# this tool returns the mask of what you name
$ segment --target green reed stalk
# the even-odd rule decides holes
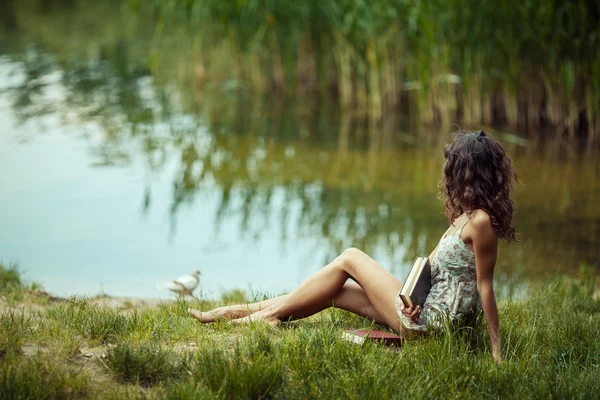
[[[321,91],[333,88],[343,108],[367,109],[376,120],[388,112],[397,112],[403,97],[408,99],[411,110],[417,111],[421,122],[446,125],[459,122],[469,125],[509,123],[529,130],[547,126],[555,128],[559,135],[565,132],[585,134],[594,139],[598,129],[594,117],[600,110],[600,52],[596,52],[600,38],[600,21],[597,4],[590,0],[580,0],[567,3],[549,0],[536,0],[522,4],[461,1],[376,0],[369,2],[346,0],[335,2],[249,0],[242,2],[169,0],[154,3],[154,9],[162,22],[179,26],[182,20],[189,26],[189,33],[201,38],[203,52],[216,68],[207,70],[207,80],[216,81],[234,78],[260,92],[273,91],[293,95],[299,91],[306,92],[313,83],[313,70],[317,64]],[[234,64],[251,66],[249,73],[239,74]],[[219,66],[230,65],[229,75]]]

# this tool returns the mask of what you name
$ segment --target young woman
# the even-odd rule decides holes
[[[458,135],[444,149],[445,161],[440,189],[446,217],[450,225],[429,258],[431,264],[432,286],[423,308],[405,308],[399,298],[402,282],[362,251],[352,248],[346,250],[329,264],[308,278],[289,294],[252,304],[222,307],[203,313],[193,309],[188,310],[193,317],[205,323],[221,319],[230,319],[237,324],[258,320],[274,325],[283,320],[304,318],[330,307],[335,307],[350,311],[388,326],[398,333],[406,336],[441,327],[445,321],[460,323],[482,310],[486,318],[494,360],[500,361],[499,325],[497,308],[493,286],[493,278],[499,239],[515,241],[515,231],[511,226],[513,211],[511,193],[517,178],[508,157],[500,142],[480,131]]]

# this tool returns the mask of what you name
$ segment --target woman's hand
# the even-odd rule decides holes
[[[401,306],[401,311],[410,321],[415,322],[416,322],[421,312],[421,309],[419,305],[409,307],[405,307],[404,303]]]

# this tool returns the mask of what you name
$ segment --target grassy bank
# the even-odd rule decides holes
[[[525,2],[484,3],[473,1],[400,1],[396,0],[319,2],[309,1],[255,1],[233,2],[182,0],[153,2],[160,36],[167,44],[155,55],[168,63],[176,59],[170,49],[193,43],[193,49],[182,62],[193,65],[191,75],[197,86],[207,83],[240,83],[258,92],[302,93],[318,91],[334,93],[344,109],[365,110],[373,118],[408,110],[418,121],[447,125],[459,121],[470,126],[485,124],[506,124],[532,130],[551,126],[557,134],[578,132],[594,141],[600,132],[598,113],[600,109],[600,53],[596,52],[600,35],[600,9],[596,1],[586,0],[567,2],[540,0]],[[142,2],[130,0],[136,10]],[[169,71],[180,71],[183,65]]]
[[[227,324],[201,325],[186,315],[187,306],[206,308],[225,302],[177,302],[153,308],[124,310],[99,308],[85,301],[55,301],[38,310],[21,303],[3,304],[0,314],[0,398],[255,398],[482,398],[594,398],[600,388],[600,303],[595,294],[595,279],[587,272],[578,280],[559,279],[540,288],[526,301],[500,303],[501,329],[505,362],[498,366],[491,359],[484,326],[479,326],[477,332],[434,336],[406,343],[399,351],[371,343],[361,347],[342,341],[339,331],[349,328],[370,327],[369,321],[340,311],[332,310],[303,321],[285,324],[276,330],[260,325],[241,327]],[[28,297],[32,289],[14,284],[9,291],[4,286],[1,295],[20,290]],[[240,301],[238,296],[230,296],[225,303]]]

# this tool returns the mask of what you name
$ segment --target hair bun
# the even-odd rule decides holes
[[[479,137],[483,137],[486,136],[485,132],[482,130],[480,130],[479,133]]]

